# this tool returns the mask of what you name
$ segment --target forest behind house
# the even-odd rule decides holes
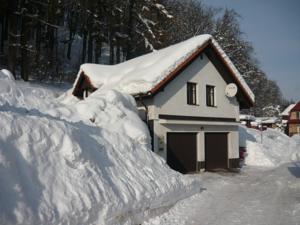
[[[256,96],[256,102],[254,107],[246,112],[258,116],[277,116],[281,109],[289,103],[282,95],[280,89],[275,81],[269,79],[262,69],[255,55],[255,50],[239,25],[240,16],[233,10],[210,7],[199,0],[0,0],[0,69],[7,68],[19,79],[30,81],[34,80],[57,83],[66,82],[73,82],[81,63],[89,63],[116,64],[155,50],[174,44],[200,34],[212,34],[236,66]]]

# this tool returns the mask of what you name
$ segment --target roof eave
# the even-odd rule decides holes
[[[246,104],[248,108],[253,107],[255,102],[254,103],[254,99],[250,97],[240,81],[236,76],[235,73],[231,67],[223,57],[213,42],[210,38],[207,42],[200,47],[192,54],[182,63],[178,66],[167,76],[148,92],[146,93],[141,93],[138,95],[149,98],[153,96],[159,92],[166,85],[172,80],[185,68],[200,54],[201,54],[206,47],[210,46],[214,49],[224,65],[225,65],[229,72],[231,73],[234,80],[238,85],[241,89],[243,96],[246,96],[247,103]]]

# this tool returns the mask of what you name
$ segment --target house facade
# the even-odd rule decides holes
[[[280,115],[282,120],[282,124],[284,124],[285,128],[285,133],[290,136],[292,136],[296,134],[300,134],[300,102],[296,103],[298,104],[292,104],[287,107]]]
[[[289,114],[288,123],[288,129],[287,129],[289,137],[290,136],[292,136],[296,134],[300,134],[300,102],[299,102],[290,110]]]
[[[160,64],[157,68],[165,66],[169,71],[142,92],[132,91],[127,91],[135,97],[141,118],[147,123],[152,137],[152,150],[163,157],[170,167],[182,173],[191,173],[203,170],[210,170],[234,168],[239,167],[239,138],[238,129],[240,108],[247,108],[252,106],[254,102],[254,95],[227,56],[220,48],[211,36],[209,37],[199,44],[195,44],[194,49],[190,41],[149,54],[140,61],[144,63],[152,60],[153,55],[159,57],[159,53],[173,57],[176,62],[172,68],[166,65],[169,61],[157,60],[155,65]],[[95,80],[95,75],[89,76],[90,68],[86,71],[82,68],[74,87],[73,94],[78,97],[82,97],[85,90],[96,90],[98,86],[103,89],[111,82]],[[123,78],[117,79],[117,74],[113,80],[120,88],[116,88],[122,91],[126,90],[126,85],[121,84],[122,82],[128,85],[138,84],[143,85],[141,78],[137,75],[131,78],[130,83]],[[235,84],[237,93],[229,97],[225,93],[228,84]],[[137,71],[128,68],[136,62],[131,60],[122,64],[124,71],[131,71],[132,75]],[[187,55],[181,55],[180,47],[184,50],[186,46],[192,49]],[[156,70],[154,66],[147,68],[155,74]]]

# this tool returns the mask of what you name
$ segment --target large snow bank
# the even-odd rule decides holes
[[[116,91],[96,91],[84,101],[80,101],[67,94],[58,101],[47,92],[34,88],[30,91],[28,85],[25,89],[13,81],[1,80],[0,105],[0,224],[40,224],[70,224],[74,225],[103,224],[137,224],[161,209],[169,206],[180,200],[200,190],[199,183],[169,169],[161,158],[150,151],[149,146],[149,136],[146,126],[138,117],[134,100],[131,96],[122,94]]]
[[[240,125],[240,143],[245,143],[247,150],[247,156],[245,160],[246,165],[261,166],[271,167],[275,166],[279,166],[280,164],[292,161],[300,160],[300,148],[298,147],[300,142],[300,136],[296,136],[292,138],[277,130],[273,129],[268,129],[262,132],[258,130],[244,127]]]

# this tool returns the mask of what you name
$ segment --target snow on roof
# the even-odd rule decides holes
[[[211,38],[212,40],[213,45],[215,46],[225,61],[232,70],[234,74],[237,79],[241,84],[252,101],[253,103],[255,99],[255,98],[254,94],[250,88],[247,84],[246,82],[237,69],[230,59],[217,42],[214,38]]]
[[[242,120],[246,120],[255,121],[255,117],[251,115],[241,114],[240,113],[239,119]]]
[[[258,126],[259,124],[259,123],[255,121],[251,121],[253,122],[250,122],[251,126]]]
[[[256,119],[256,123],[257,122],[265,124],[272,123],[276,123],[280,120],[276,117],[257,117]]]
[[[293,108],[292,107],[291,111],[300,111],[300,100],[299,102],[295,104]]]
[[[279,115],[284,116],[289,116],[289,114],[291,110],[295,105],[296,104],[291,104]]]
[[[206,34],[202,35],[199,35],[177,44],[168,47],[124,62],[119,64],[113,65],[85,64],[81,65],[76,82],[78,79],[81,72],[88,76],[91,82],[96,88],[107,89],[113,89],[133,95],[142,93],[145,94],[149,92],[163,80],[181,64],[196,52],[211,42],[216,49],[231,69],[235,77],[240,83],[246,92],[250,99],[254,102],[254,95],[236,68],[225,53],[211,35]]]

